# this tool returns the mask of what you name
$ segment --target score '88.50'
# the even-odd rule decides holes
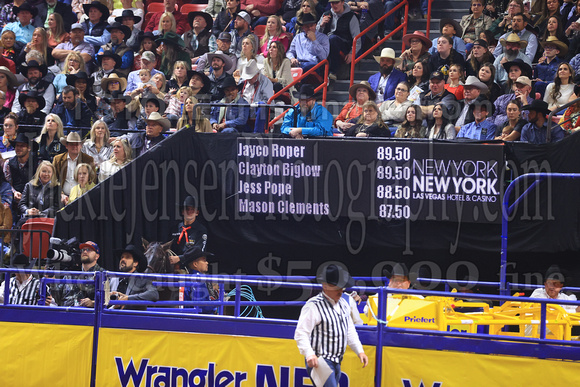
[[[410,148],[406,147],[377,147],[377,160],[385,160],[406,161],[410,160],[411,156],[411,152]]]
[[[411,214],[410,207],[407,205],[401,205],[381,204],[379,207],[379,217],[389,219],[409,219]]]

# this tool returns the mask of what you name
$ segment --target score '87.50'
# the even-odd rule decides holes
[[[383,160],[408,161],[411,157],[411,153],[410,148],[406,147],[377,147],[377,160]]]
[[[410,207],[407,205],[399,205],[381,204],[379,207],[379,217],[389,219],[409,219],[411,214]]]

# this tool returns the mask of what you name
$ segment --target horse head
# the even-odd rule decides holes
[[[151,273],[173,273],[174,271],[169,259],[169,249],[173,242],[173,240],[165,243],[155,242],[150,243],[143,239],[143,246],[145,250],[145,256],[148,262],[148,266],[146,272]]]

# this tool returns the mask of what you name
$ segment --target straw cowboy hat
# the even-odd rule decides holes
[[[414,31],[413,33],[404,35],[402,39],[403,42],[406,47],[410,47],[410,40],[413,39],[417,39],[421,40],[421,41],[426,48],[428,48],[432,47],[432,41],[427,38],[423,32],[419,31]]]
[[[350,96],[354,99],[356,99],[356,95],[357,91],[359,88],[363,88],[367,90],[369,95],[369,99],[370,101],[374,101],[376,99],[376,95],[375,91],[371,88],[370,84],[366,81],[363,81],[358,84],[354,84],[349,88],[349,92]]]
[[[8,87],[10,88],[14,88],[19,85],[15,75],[5,66],[0,66],[0,73],[4,74],[7,78],[8,82]]]
[[[164,131],[168,130],[171,126],[169,119],[163,117],[157,112],[152,112],[146,120],[147,123],[152,122],[156,122],[162,125]]]
[[[120,77],[115,73],[113,73],[106,77],[101,80],[101,88],[106,91],[108,88],[109,83],[117,81],[120,83],[120,90],[123,91],[125,90],[127,86],[127,82],[126,78],[122,77]]]
[[[556,46],[559,51],[560,51],[558,55],[560,57],[564,57],[567,55],[568,51],[568,46],[564,43],[560,41],[557,37],[553,36],[549,36],[545,41],[540,42],[540,43],[545,50],[545,45],[551,45]]]
[[[525,40],[521,40],[519,36],[515,33],[511,33],[504,39],[500,39],[500,41],[501,45],[505,47],[508,43],[518,43],[520,44],[520,48],[523,49],[527,46],[528,42]]]
[[[70,143],[82,143],[82,141],[81,137],[78,133],[78,132],[71,131],[66,137],[62,137],[60,138],[60,142],[65,146],[66,146]]]
[[[400,58],[396,57],[395,52],[392,48],[387,47],[382,49],[380,56],[374,56],[374,59],[380,64],[381,57],[382,58],[389,58],[394,60],[395,62],[395,66],[399,64],[400,64],[401,60]]]

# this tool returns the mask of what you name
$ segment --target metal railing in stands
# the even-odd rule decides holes
[[[322,105],[326,106],[327,91],[328,87],[329,64],[328,60],[325,59],[307,71],[297,78],[291,83],[275,94],[268,100],[268,104],[272,103],[274,100],[295,85],[299,83],[304,79],[314,73],[321,67],[324,66],[324,72],[323,83],[315,88],[315,93],[318,93],[322,88]],[[283,117],[289,109],[287,109],[280,115],[279,115],[272,120],[268,122],[267,129],[274,125],[277,121]]]
[[[426,37],[429,38],[430,36],[431,19],[432,5],[432,0],[428,0],[428,9],[426,21]]]
[[[10,250],[11,255],[14,255],[13,249],[18,252],[28,252],[27,257],[31,259],[41,258],[42,259],[46,258],[42,252],[49,247],[49,240],[51,236],[51,233],[45,230],[37,229],[0,229],[0,257],[4,257],[5,253],[5,249],[7,246]],[[5,242],[4,239],[6,234],[10,234],[10,242]],[[18,235],[18,246],[14,246],[15,235]]]
[[[549,143],[551,142],[551,131],[553,123],[552,118],[559,112],[564,111],[569,107],[575,105],[575,104],[580,102],[580,98],[577,98],[572,101],[558,107],[549,113],[547,124],[546,142]],[[574,118],[570,118],[570,119],[564,121],[562,124],[567,122],[573,119]]]
[[[403,31],[403,35],[407,33],[409,6],[408,0],[404,0],[356,36],[353,40],[352,48],[353,58],[351,62],[350,79],[350,86],[353,86],[354,80],[355,66],[370,54],[378,47],[388,40],[392,36],[402,29]],[[358,56],[356,50],[356,42],[363,37],[367,32],[376,27],[386,19],[387,17],[396,12],[403,7],[405,8],[404,17],[404,22],[402,23],[391,32],[381,39],[365,52]],[[405,47],[403,43],[402,48],[403,52]],[[348,100],[352,100],[352,96],[350,96]]]

